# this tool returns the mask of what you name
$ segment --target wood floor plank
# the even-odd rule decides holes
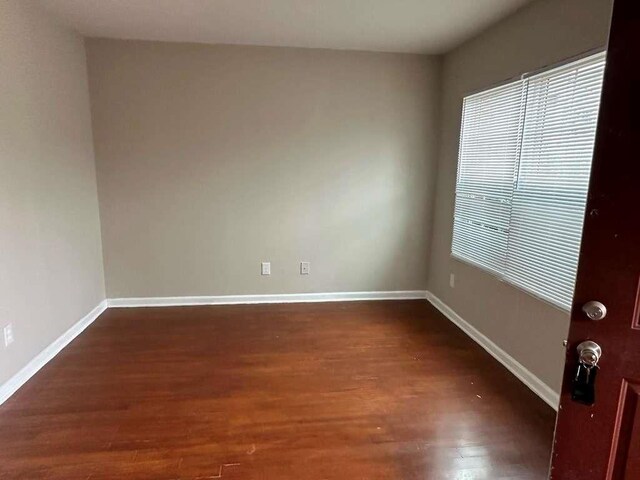
[[[109,309],[0,408],[0,478],[9,480],[196,479],[404,479],[546,479],[555,413],[543,402],[425,301],[387,301],[275,305]]]

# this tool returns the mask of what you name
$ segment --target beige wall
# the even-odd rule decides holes
[[[0,4],[0,319],[0,327],[12,322],[16,342],[5,349],[0,341],[0,384],[7,380],[54,340],[93,309],[104,297],[101,244],[84,46],[80,37],[54,24],[29,2],[4,0]]]
[[[479,36],[445,56],[443,70],[441,137],[429,280],[429,289],[458,313],[556,391],[560,389],[564,358],[562,343],[568,330],[568,314],[544,303],[476,268],[452,259],[450,255],[457,157],[461,118],[462,98],[468,93],[565,59],[606,44],[611,6],[610,0],[541,0],[532,3]],[[449,287],[449,273],[456,275],[455,289]]]
[[[427,56],[284,48],[224,46],[90,39],[87,46],[108,297],[138,297],[426,289],[437,131],[439,60]],[[311,261],[311,276],[299,276],[299,261]],[[260,261],[272,262],[272,276],[260,277]]]

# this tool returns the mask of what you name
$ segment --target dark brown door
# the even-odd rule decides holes
[[[602,98],[577,282],[568,341],[564,381],[554,443],[550,478],[561,480],[577,479],[584,480],[640,480],[640,0],[615,0]],[[577,346],[585,340],[592,340],[602,348],[595,383],[595,403],[589,406],[575,402],[572,398],[573,383],[578,367]],[[590,320],[582,310],[582,305],[593,300],[601,302],[607,307],[607,315],[601,320]]]

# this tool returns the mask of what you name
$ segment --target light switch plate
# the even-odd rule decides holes
[[[261,265],[261,275],[270,275],[270,262],[262,262]]]

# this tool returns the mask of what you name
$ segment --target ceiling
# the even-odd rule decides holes
[[[303,47],[440,54],[451,49],[517,9],[530,0],[37,0],[65,23],[85,36],[221,44],[238,44]]]

